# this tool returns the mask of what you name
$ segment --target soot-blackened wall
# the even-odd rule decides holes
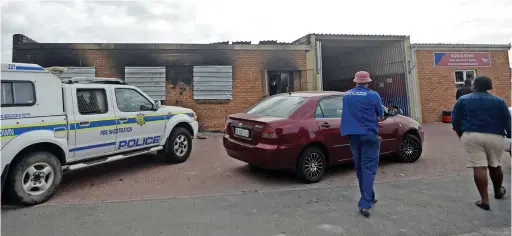
[[[240,49],[231,45],[220,44],[196,45],[172,45],[138,44],[44,44],[23,38],[17,42],[15,37],[13,48],[13,62],[38,64],[44,67],[57,66],[69,66],[96,67],[96,76],[101,77],[123,78],[126,66],[166,66],[167,92],[165,104],[182,106],[194,109],[199,118],[200,128],[204,130],[223,130],[226,115],[243,111],[261,100],[265,93],[265,69],[275,71],[295,71],[296,75],[293,88],[297,91],[305,88],[306,68],[306,50],[284,50]],[[233,65],[233,100],[227,101],[217,101],[193,100],[193,82],[192,67],[196,65]],[[300,82],[298,78],[303,78]]]

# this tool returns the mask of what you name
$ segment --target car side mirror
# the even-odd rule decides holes
[[[399,114],[399,111],[397,109],[393,108],[389,108],[388,111],[388,116],[395,116]]]
[[[158,110],[161,106],[161,101],[156,101],[153,105],[153,110]]]
[[[141,105],[140,108],[141,111],[150,111],[151,109],[151,107],[149,107],[146,105]]]

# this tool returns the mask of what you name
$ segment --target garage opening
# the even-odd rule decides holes
[[[331,39],[325,40],[323,39],[318,41],[317,48],[321,50],[322,83],[324,91],[345,91],[354,87],[353,79],[355,72],[363,70],[369,72],[373,80],[369,87],[378,92],[383,100],[383,104],[388,107],[398,107],[402,109],[405,115],[409,115],[409,107],[407,95],[406,72],[406,57],[404,44],[403,40],[365,40]]]

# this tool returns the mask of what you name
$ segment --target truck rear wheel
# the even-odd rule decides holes
[[[62,179],[63,173],[61,163],[54,154],[47,152],[32,152],[27,154],[18,161],[14,163],[10,172],[7,186],[11,197],[16,201],[26,205],[34,205],[42,203],[51,198],[55,193]]]
[[[190,155],[192,148],[192,137],[190,133],[187,129],[180,127],[175,127],[168,139],[164,147],[164,157],[167,162],[176,163],[181,163],[186,161]]]

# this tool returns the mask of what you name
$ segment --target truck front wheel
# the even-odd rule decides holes
[[[54,154],[47,152],[32,152],[27,154],[18,161],[14,163],[10,172],[7,186],[10,194],[13,199],[25,205],[34,205],[42,203],[51,198],[55,193],[62,179],[63,173],[61,163]]]
[[[190,155],[192,148],[192,137],[190,133],[187,129],[180,127],[175,127],[165,144],[163,151],[164,158],[169,162],[174,163],[181,163],[186,161]]]

